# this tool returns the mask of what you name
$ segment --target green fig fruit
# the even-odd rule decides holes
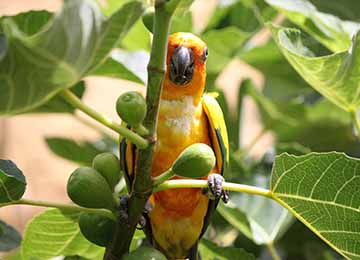
[[[208,145],[201,143],[197,143],[191,145],[184,150],[175,161],[172,167],[172,170],[176,175],[188,178],[199,178],[208,175],[214,167],[216,162],[215,156],[213,151]]]
[[[115,231],[115,227],[116,223],[112,220],[106,217],[90,213],[81,213],[79,220],[79,225],[81,232],[84,236],[88,240],[93,243],[100,246],[105,247],[109,244],[113,236]]]
[[[147,111],[146,102],[143,96],[139,93],[135,91],[131,91],[123,94],[117,99],[116,105],[116,109],[118,114],[122,120],[134,127],[138,126],[141,124],[145,117]]]
[[[77,204],[84,207],[91,208],[103,208],[114,209],[114,202],[112,192],[108,184],[103,176],[98,172],[94,169],[89,167],[80,167],[75,170],[71,175],[68,181],[67,186],[67,192],[72,201]]]
[[[166,260],[168,259],[159,251],[154,248],[150,247],[141,246],[127,255],[126,254],[123,258],[123,260]]]
[[[120,162],[116,156],[113,154],[108,152],[106,153],[102,153],[97,155],[93,160],[93,165],[92,163],[93,168],[99,172],[106,180],[112,191],[114,188],[120,180],[120,174],[121,170],[120,166]]]

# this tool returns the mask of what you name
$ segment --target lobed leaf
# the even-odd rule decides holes
[[[358,44],[360,39],[360,34],[356,34],[353,39],[353,43],[351,47],[348,51],[338,52],[334,54],[320,57],[315,57],[314,53],[305,46],[302,40],[300,31],[293,29],[270,26],[276,43],[289,62],[302,77],[315,89],[339,107],[347,111],[351,111],[359,107],[360,103],[360,87],[358,79],[360,77],[359,52],[359,48]]]
[[[63,89],[70,88],[83,77],[90,74],[106,57],[112,48],[118,44],[119,40],[123,38],[142,13],[142,4],[136,0],[125,4],[109,18],[105,18],[97,5],[93,2],[85,0],[66,0],[61,11],[57,14],[40,30],[30,36],[22,31],[23,25],[15,18],[7,17],[0,22],[0,31],[4,31],[9,45],[6,55],[0,63],[0,109],[0,114],[11,114],[24,112],[39,106],[47,101]]]
[[[303,156],[294,156],[287,154],[283,154],[277,157],[275,163],[272,174],[271,187],[274,199],[287,208],[300,220],[317,235],[342,255],[349,259],[360,259],[360,194],[359,190],[360,184],[360,161],[340,153],[333,152],[329,153],[313,153]]]
[[[87,259],[98,260],[102,259],[104,253],[104,249],[93,244],[86,240],[81,233],[77,223],[81,212],[67,211],[61,211],[57,209],[49,209],[36,216],[28,223],[21,248],[22,260],[30,260],[34,258],[37,258],[45,260],[58,256],[70,256],[77,255]]]

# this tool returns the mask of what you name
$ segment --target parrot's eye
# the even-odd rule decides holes
[[[208,49],[206,46],[200,58],[203,63],[207,60],[208,54]]]

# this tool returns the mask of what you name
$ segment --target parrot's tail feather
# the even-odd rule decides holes
[[[198,251],[198,240],[191,248],[189,254],[187,258],[190,260],[201,260],[201,257],[199,252]]]

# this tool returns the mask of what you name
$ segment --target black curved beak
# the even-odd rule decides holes
[[[170,77],[171,81],[178,85],[184,85],[190,82],[193,76],[194,70],[194,56],[193,51],[189,48],[185,46],[179,46],[174,50],[171,58],[170,71]]]

